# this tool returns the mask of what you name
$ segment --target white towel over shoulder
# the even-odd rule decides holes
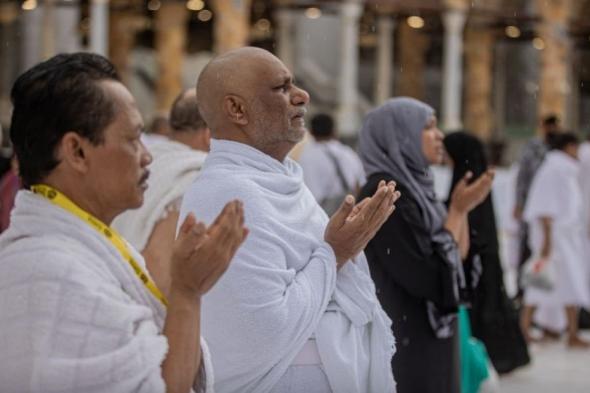
[[[105,392],[120,393],[138,392],[147,393],[166,392],[160,368],[168,349],[167,340],[161,333],[165,316],[165,309],[156,298],[152,296],[114,247],[105,239],[77,217],[39,196],[27,191],[20,191],[17,197],[10,227],[0,238],[0,391],[8,393],[51,393]],[[206,376],[212,376],[206,346],[202,343]],[[141,256],[132,249],[135,259],[143,263]],[[208,380],[209,390],[213,381]]]
[[[144,204],[138,209],[130,210],[118,216],[111,225],[128,240],[137,250],[142,251],[146,246],[150,236],[157,222],[165,216],[167,207],[181,198],[186,190],[198,175],[207,154],[193,149],[181,143],[169,140],[163,140],[148,147],[154,162],[149,166],[150,174],[148,181],[149,186],[144,195]]]
[[[395,347],[390,328],[391,322],[379,305],[364,255],[348,263],[337,272],[334,253],[329,245],[323,241],[328,218],[304,185],[300,166],[290,158],[281,162],[247,145],[213,139],[212,148],[199,177],[186,194],[181,209],[181,219],[191,211],[207,223],[212,221],[228,201],[238,198],[244,202],[246,225],[251,233],[238,251],[228,270],[213,289],[204,297],[202,308],[203,335],[209,345],[216,376],[215,389],[223,393],[267,393],[277,384],[309,338],[315,336],[320,357],[333,393],[389,393],[395,390],[390,364]]]

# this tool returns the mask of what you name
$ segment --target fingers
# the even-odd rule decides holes
[[[187,216],[182,225],[177,238],[174,244],[174,251],[175,255],[181,258],[186,258],[205,240],[206,228],[205,224],[201,222],[197,222],[193,214],[192,213]]]
[[[333,214],[330,220],[338,229],[343,225],[344,225],[347,219],[352,212],[355,206],[355,198],[349,194],[345,198],[338,210]]]
[[[391,208],[394,196],[396,183],[392,181],[386,184],[379,188],[366,208],[369,212],[368,216],[370,225],[374,225],[382,219],[384,214],[390,210]]]

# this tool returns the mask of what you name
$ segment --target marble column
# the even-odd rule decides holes
[[[377,46],[376,75],[374,90],[374,101],[376,105],[380,105],[392,96],[392,90],[393,48],[393,41],[394,21],[392,15],[381,15],[378,17],[377,28],[378,39]]]
[[[158,79],[156,83],[156,109],[160,112],[168,112],[170,109],[175,98],[180,92],[182,88],[182,70],[188,25],[187,27],[189,13],[184,3],[178,2],[164,2],[156,14],[155,38],[156,56],[158,67]]]
[[[412,97],[418,99],[424,99],[425,95],[425,80],[424,76],[426,71],[426,52],[429,48],[430,42],[428,35],[423,33],[419,29],[415,29],[409,26],[406,21],[399,22],[399,27],[398,40],[397,45],[399,49],[399,69],[396,70],[396,79],[395,94]]]
[[[32,67],[40,61],[43,56],[42,52],[43,44],[42,35],[43,29],[44,5],[40,4],[34,9],[22,12],[20,24],[22,39],[22,45],[21,52],[22,56],[21,61],[21,68],[23,71]]]
[[[443,60],[443,76],[441,104],[442,108],[442,127],[446,130],[452,130],[462,128],[461,107],[462,102],[463,46],[463,31],[466,19],[466,10],[458,8],[450,8],[444,11],[442,18],[445,30],[444,37]]]
[[[485,141],[491,140],[494,127],[492,106],[494,49],[494,32],[484,24],[480,26],[470,26],[466,29],[465,38],[465,52],[466,62],[465,85],[465,125],[467,129],[471,131]]]
[[[340,70],[338,82],[338,99],[339,99],[337,112],[338,128],[341,136],[346,137],[354,136],[358,131],[360,124],[358,102],[358,49],[359,19],[362,13],[363,7],[359,1],[351,0],[347,0],[340,5],[341,27],[341,49]]]
[[[251,0],[214,0],[210,3],[214,13],[214,51],[218,54],[225,52],[229,50],[239,48],[247,45],[249,41],[250,27],[250,22]]]
[[[294,33],[295,25],[295,16],[292,9],[285,8],[279,8],[275,13],[276,27],[277,31],[276,38],[277,42],[276,47],[276,54],[292,72],[294,69],[294,60],[295,50],[294,45],[295,37]]]
[[[574,0],[536,0],[537,10],[541,17],[541,21],[537,27],[538,36],[544,41],[545,47],[541,52],[540,95],[538,101],[538,116],[541,118],[549,114],[554,114],[562,118],[562,123],[567,127],[571,125],[568,107],[568,97],[571,92],[570,84],[572,69],[571,55],[572,51],[572,43],[568,33],[568,23]]]
[[[108,43],[109,21],[109,0],[91,0],[90,9],[90,28],[89,47],[90,51],[106,56],[108,55]]]
[[[80,22],[80,0],[71,0],[66,2],[62,1],[56,3],[54,13],[54,23],[55,27],[54,46],[55,53],[69,53],[81,51],[81,41],[78,27]]]

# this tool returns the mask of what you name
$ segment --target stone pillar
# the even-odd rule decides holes
[[[53,48],[56,54],[59,53],[69,53],[81,51],[81,41],[79,33],[80,13],[80,4],[79,0],[71,0],[66,2],[62,1],[56,3],[54,13],[54,23],[55,29],[54,44]]]
[[[22,37],[22,52],[21,67],[23,71],[28,69],[40,62],[43,57],[42,51],[43,45],[42,35],[43,29],[44,5],[39,4],[35,9],[21,12],[21,21],[20,25]]]
[[[506,102],[507,98],[506,91],[506,72],[508,64],[507,63],[507,51],[506,44],[500,41],[496,45],[494,56],[495,63],[493,79],[494,79],[493,105],[494,109],[494,116],[495,136],[500,138],[504,137],[506,122]]]
[[[239,48],[247,45],[249,41],[250,27],[250,22],[251,0],[213,0],[211,4],[214,14],[214,50],[218,55],[229,50]]]
[[[381,15],[378,17],[377,28],[378,40],[377,47],[376,76],[374,90],[374,100],[376,105],[380,105],[392,96],[392,80],[393,58],[393,36],[394,22],[391,15]]]
[[[180,92],[182,88],[182,70],[187,32],[187,25],[189,13],[184,3],[180,2],[163,2],[156,14],[155,37],[156,56],[158,67],[158,79],[156,85],[156,108],[158,111],[165,112],[169,111],[175,98]]]
[[[425,83],[426,53],[430,44],[429,37],[417,29],[412,28],[404,21],[399,23],[398,32],[399,62],[399,69],[396,75],[396,84],[395,89],[396,95],[407,96],[422,100],[425,98]]]
[[[465,38],[465,54],[466,58],[465,89],[465,124],[467,129],[471,131],[483,140],[488,142],[492,137],[492,133],[494,128],[492,107],[493,75],[494,32],[486,26],[470,26],[466,29]]]
[[[360,124],[358,109],[358,49],[359,21],[363,8],[360,2],[353,0],[347,0],[340,5],[341,24],[341,49],[340,70],[338,84],[338,90],[339,100],[337,112],[338,125],[338,129],[342,137],[349,137],[355,135],[358,131]]]
[[[277,31],[276,36],[277,43],[276,50],[276,55],[281,59],[288,69],[294,72],[294,60],[295,50],[294,45],[295,37],[294,33],[295,25],[295,16],[292,10],[287,8],[279,8],[275,13],[276,27]]]
[[[44,9],[42,20],[42,59],[46,59],[51,57],[56,54],[55,38],[56,34],[55,11],[55,0],[45,0],[43,9]]]
[[[570,124],[567,103],[571,88],[570,84],[572,43],[567,30],[567,24],[571,12],[573,0],[536,0],[537,10],[542,19],[537,28],[538,36],[544,41],[545,46],[541,53],[540,95],[538,102],[538,116],[541,118],[549,114],[555,114],[560,117],[567,128]]]
[[[109,0],[91,0],[90,11],[90,27],[89,48],[91,52],[97,53],[107,57],[108,54],[108,43],[109,21]]]
[[[124,83],[128,83],[130,70],[129,67],[131,52],[135,43],[135,37],[137,32],[143,28],[143,18],[130,9],[113,4],[110,14],[109,35],[109,58],[116,68]]]
[[[443,53],[443,71],[441,104],[442,108],[442,125],[443,129],[448,130],[458,129],[462,127],[461,111],[462,97],[462,82],[463,66],[462,62],[463,50],[463,30],[466,19],[466,9],[457,6],[446,9],[443,14],[442,18],[445,30]]]

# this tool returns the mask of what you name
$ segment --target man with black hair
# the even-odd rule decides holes
[[[197,107],[196,90],[192,88],[184,91],[174,101],[170,114],[171,133],[168,138],[149,146],[153,159],[150,165],[150,186],[144,196],[144,204],[139,209],[129,210],[115,219],[113,225],[144,257],[149,270],[158,286],[164,293],[168,292],[170,285],[170,260],[182,197],[187,188],[198,176],[209,150],[210,132]]]
[[[141,255],[110,227],[112,220],[125,210],[139,207],[143,200],[151,157],[140,140],[143,123],[135,102],[110,62],[97,54],[78,53],[59,55],[37,65],[20,76],[15,83],[11,95],[14,107],[10,132],[25,189],[18,193],[10,227],[0,237],[0,365],[0,384],[3,392],[187,392],[193,387],[199,391],[212,390],[211,369],[206,347],[200,340],[200,299],[217,281],[247,234],[243,224],[243,212],[240,201],[231,202],[208,228],[190,215],[182,224],[170,263],[171,287],[168,296],[164,296],[151,279]]]
[[[365,181],[365,176],[361,161],[352,149],[339,141],[336,134],[332,117],[326,114],[318,114],[312,118],[310,131],[313,137],[305,146],[298,161],[303,169],[304,181],[318,202],[328,214],[333,213],[340,205],[348,192],[356,195]]]

